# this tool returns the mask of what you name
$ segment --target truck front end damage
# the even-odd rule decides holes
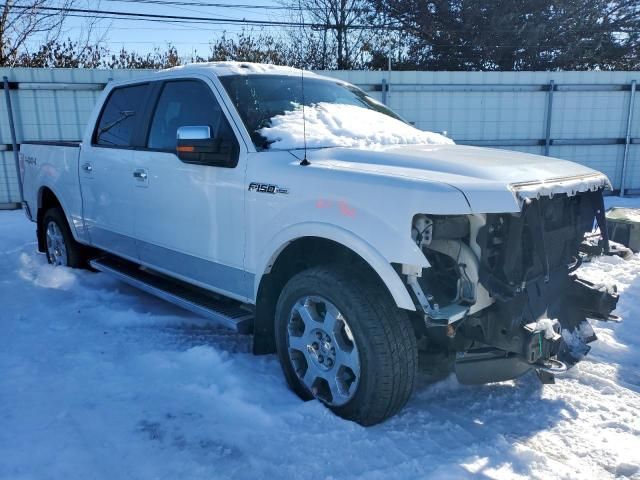
[[[586,234],[599,227],[605,250],[607,243],[602,187],[523,198],[521,212],[463,216],[441,216],[415,215],[411,235],[432,265],[419,273],[404,265],[403,273],[424,318],[422,331],[428,348],[455,352],[455,371],[460,383],[475,384],[513,379],[534,368],[543,382],[552,383],[555,375],[564,371],[583,358],[590,349],[588,344],[597,339],[588,319],[611,320],[618,298],[615,286],[597,285],[580,278],[578,272],[583,260],[580,250]]]

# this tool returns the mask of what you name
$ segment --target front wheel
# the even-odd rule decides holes
[[[61,208],[55,207],[46,211],[43,217],[42,224],[43,234],[45,238],[46,253],[48,262],[55,266],[67,266],[75,268],[81,268],[85,266],[85,259],[82,245],[76,242],[73,237],[65,217],[64,213]]]
[[[366,275],[354,275],[338,267],[322,266],[303,271],[290,279],[283,289],[276,307],[276,342],[279,358],[287,381],[292,390],[305,400],[316,398],[341,417],[366,425],[372,425],[383,421],[396,413],[404,406],[411,394],[417,367],[418,351],[414,332],[407,314],[396,306],[386,290],[376,282],[365,280]]]

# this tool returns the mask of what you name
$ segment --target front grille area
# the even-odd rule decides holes
[[[593,229],[596,212],[602,205],[602,191],[580,193],[571,197],[564,194],[532,200],[525,203],[521,212],[517,214],[488,214],[486,225],[479,231],[477,240],[482,252],[480,263],[480,281],[494,297],[501,299],[513,298],[530,284],[542,280],[547,282],[556,274],[566,275],[570,264],[574,263],[578,254],[578,249],[586,233]]]

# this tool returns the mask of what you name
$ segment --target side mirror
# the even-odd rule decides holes
[[[229,168],[233,168],[237,165],[239,154],[239,146],[235,138],[231,139],[221,137],[219,138],[211,138],[211,130],[209,126],[184,126],[177,129],[177,145],[176,152],[179,159],[185,163],[214,166]]]

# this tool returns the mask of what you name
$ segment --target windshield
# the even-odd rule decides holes
[[[327,104],[340,105],[348,105],[362,108],[382,114],[404,123],[398,115],[357,88],[336,80],[304,77],[304,92],[301,77],[280,75],[232,75],[219,77],[246,127],[257,149],[262,150],[268,148],[273,141],[262,135],[259,130],[272,126],[272,119],[300,108],[303,103],[307,107]]]

